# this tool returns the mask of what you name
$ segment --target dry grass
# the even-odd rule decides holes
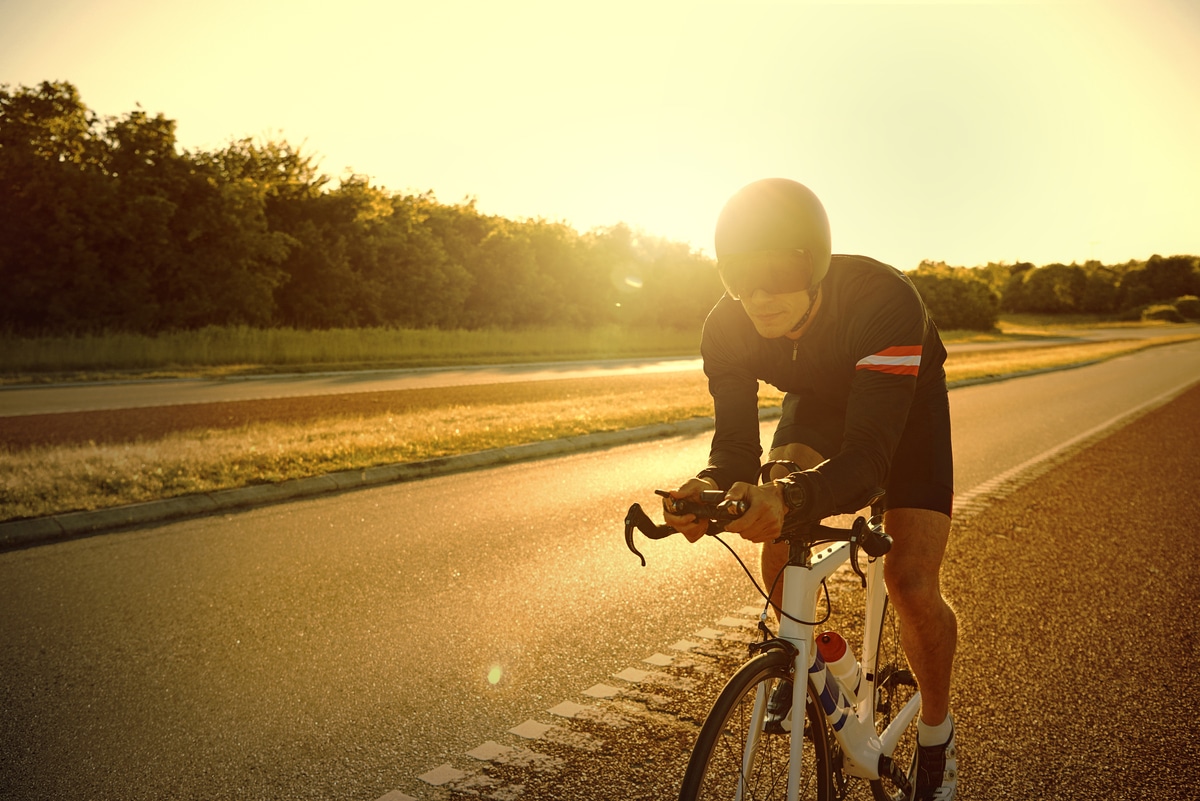
[[[955,353],[947,362],[947,376],[951,382],[1009,375],[1030,371],[1057,368],[1103,360],[1152,347],[1197,339],[1193,334],[1168,336],[1131,340],[1120,340],[1082,344],[1020,349],[1021,348]]]
[[[41,516],[72,510],[91,509],[395,463],[712,415],[712,409],[702,374],[677,374],[665,383],[661,376],[648,378],[640,390],[606,393],[601,379],[596,394],[586,398],[470,406],[452,405],[402,414],[332,420],[322,424],[258,424],[230,430],[179,433],[155,441],[112,445],[83,445],[0,452],[0,519]]]
[[[704,376],[698,372],[648,376],[643,383],[624,380],[620,391],[607,388],[604,379],[594,379],[596,391],[583,398],[463,406],[454,404],[402,414],[332,420],[322,424],[258,424],[238,429],[174,434],[159,440],[117,445],[89,445],[0,452],[0,520],[42,516],[74,510],[92,509],[375,466],[712,415]],[[1194,337],[1177,336],[1135,341],[954,354],[946,369],[952,382],[1093,361]],[[760,393],[760,406],[778,405],[782,394],[766,386]]]

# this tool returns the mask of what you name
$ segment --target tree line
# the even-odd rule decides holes
[[[564,223],[542,219],[513,220],[480,212],[472,200],[446,205],[432,195],[395,193],[358,174],[335,182],[320,172],[314,158],[284,141],[235,140],[217,151],[179,149],[172,120],[140,110],[105,118],[88,109],[71,83],[45,82],[35,87],[0,85],[0,318],[3,329],[25,335],[105,331],[159,332],[225,324],[311,329],[379,326],[459,328],[626,325],[697,329],[723,289],[710,259],[683,244],[647,235],[622,224],[581,232]],[[1154,258],[1124,265],[990,265],[969,269],[925,262],[911,274],[942,328],[991,328],[1000,310],[1050,312],[1075,311],[1115,313],[1200,293],[1200,267],[1195,257]]]
[[[621,324],[695,327],[723,290],[710,262],[687,245],[649,236],[621,224],[582,233],[563,223],[543,219],[513,220],[481,213],[472,201],[444,205],[431,194],[394,193],[357,174],[334,183],[318,170],[314,158],[285,142],[237,140],[214,152],[178,148],[174,121],[137,110],[119,117],[100,117],[87,108],[72,84],[46,82],[33,88],[0,86],[0,312],[6,328],[21,333],[121,330],[149,333],[214,325],[286,326],[309,329],[376,326],[466,328]]]
[[[1001,312],[1044,314],[1090,314],[1121,320],[1159,319],[1179,322],[1200,317],[1200,258],[1192,256],[1152,256],[1145,261],[1132,260],[1120,265],[1105,265],[1096,261],[1066,265],[1058,263],[1038,267],[1025,261],[1014,264],[991,263],[977,268],[952,267],[941,262],[924,261],[909,275],[927,303],[937,324],[944,329],[990,330]]]

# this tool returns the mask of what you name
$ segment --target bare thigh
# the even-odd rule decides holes
[[[885,511],[885,529],[893,540],[893,546],[885,560],[885,580],[893,600],[900,605],[926,605],[940,601],[940,569],[945,553],[951,526],[951,518],[941,512],[915,508],[898,508]]]

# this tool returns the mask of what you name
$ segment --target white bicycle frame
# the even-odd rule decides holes
[[[842,749],[846,773],[870,780],[879,780],[880,756],[891,756],[901,736],[919,711],[920,697],[917,692],[895,716],[882,734],[876,732],[874,720],[876,703],[877,659],[885,600],[882,557],[870,559],[865,573],[867,578],[865,620],[862,647],[862,680],[854,697],[852,688],[842,687],[815,648],[815,625],[798,622],[816,620],[818,594],[823,582],[851,557],[850,543],[840,543],[813,555],[808,566],[788,565],[783,577],[783,610],[792,617],[782,616],[779,637],[796,647],[789,757],[788,801],[798,801],[802,760],[808,683],[812,683],[834,735]],[[749,735],[744,753],[743,776],[748,775],[765,719],[767,696],[765,685],[760,685],[755,701]],[[737,799],[742,799],[744,788],[739,785]]]

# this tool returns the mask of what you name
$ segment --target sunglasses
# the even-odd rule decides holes
[[[812,261],[807,252],[800,250],[771,250],[730,255],[719,261],[718,269],[727,293],[735,300],[751,296],[757,289],[773,295],[801,292],[809,289],[812,282]]]

